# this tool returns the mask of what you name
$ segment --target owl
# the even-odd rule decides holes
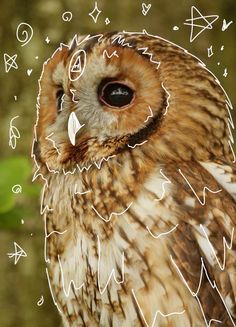
[[[236,326],[236,239],[235,235],[236,217],[236,169],[232,135],[231,103],[219,82],[200,60],[184,49],[160,37],[153,36],[144,31],[140,33],[118,32],[84,36],[76,35],[69,45],[62,44],[44,65],[39,84],[38,109],[32,155],[35,163],[35,178],[40,176],[43,181],[41,208],[45,225],[45,250],[46,272],[53,301],[61,315],[64,326],[169,327]]]

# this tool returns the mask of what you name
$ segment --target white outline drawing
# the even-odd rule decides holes
[[[131,202],[126,209],[119,213],[115,212],[113,212],[110,214],[108,219],[107,219],[102,216],[101,215],[96,209],[93,205],[91,207],[99,217],[100,218],[104,221],[107,222],[109,222],[111,219],[113,215],[118,216],[120,216],[129,210],[130,207],[132,206],[133,202]]]
[[[146,122],[151,118],[153,117],[153,113],[151,108],[152,107],[148,106],[150,112],[150,116],[149,114],[144,122]]]
[[[54,134],[54,132],[51,133],[47,136],[44,138],[47,140],[51,142],[52,142],[53,146],[53,148],[55,148],[58,154],[58,155],[62,155],[61,154],[58,147],[56,145],[55,141],[51,139],[51,136],[55,135]]]
[[[93,190],[89,190],[82,192],[77,191],[77,184],[75,184],[74,187],[74,195],[80,194],[78,195],[84,195],[89,193]]]
[[[37,302],[37,305],[40,306],[42,306],[44,302],[44,298],[42,294],[40,298]]]
[[[148,324],[145,317],[142,309],[139,303],[135,294],[134,289],[131,289],[132,294],[138,307],[143,320],[144,321],[146,326],[149,327],[154,327],[157,317],[158,314],[163,317],[168,317],[174,315],[179,315],[184,314],[185,310],[178,312],[173,312],[166,314],[162,313],[160,310],[156,310],[155,313],[153,320],[151,325]]]
[[[12,192],[15,194],[22,193],[22,186],[19,184],[15,184],[12,188]]]
[[[119,58],[119,55],[117,54],[117,50],[114,51],[109,55],[108,51],[105,49],[103,52],[103,57],[105,60],[105,55],[106,55],[108,59],[109,57],[109,59],[113,57],[113,56],[117,56],[115,57]]]
[[[78,103],[80,101],[76,99],[78,98],[74,98],[76,97],[75,92],[78,90],[74,89],[70,89],[70,93],[72,94],[72,100],[74,103]],[[64,97],[63,95],[63,99],[64,101]]]
[[[198,294],[200,290],[203,276],[203,271],[212,289],[215,289],[218,294],[219,295],[224,306],[232,323],[234,327],[236,327],[231,314],[219,290],[217,287],[216,282],[211,280],[209,276],[202,257],[201,258],[201,268],[199,281],[197,289],[195,292],[190,288],[186,280],[180,270],[178,266],[175,262],[172,256],[170,254],[170,258],[172,263],[175,267],[178,273],[182,279],[185,285],[191,294],[196,299],[198,303],[203,317],[206,325],[208,327],[210,327],[211,323],[211,322],[215,322],[222,323],[222,321],[214,319],[210,319],[208,323],[205,314],[200,301],[198,297]]]
[[[170,103],[169,105],[169,100],[171,97],[170,93],[169,93],[165,87],[163,82],[162,81],[161,85],[164,90],[165,91],[167,95],[167,100],[166,98],[167,104],[167,105],[165,109],[165,113],[164,111],[163,115],[164,117],[167,113],[169,108]]]
[[[68,73],[70,81],[73,82],[77,81],[83,74],[85,70],[86,64],[86,52],[82,49],[78,50],[73,54],[73,55],[70,61],[68,69]],[[77,76],[74,78],[72,78],[71,73],[76,73]],[[82,63],[81,61],[81,54],[83,58],[83,59]],[[73,59],[76,58],[75,60]],[[73,62],[73,66],[72,64]]]
[[[33,30],[32,26],[27,23],[23,22],[17,26],[16,33],[16,37],[19,42],[24,43],[21,45],[22,47],[29,43],[33,36]],[[23,29],[20,34],[25,38],[23,39],[21,39],[19,35],[19,29],[21,29],[22,25],[24,29]],[[29,28],[30,32],[30,33],[28,32],[26,28]]]
[[[124,47],[132,48],[132,45],[131,44],[127,42],[128,43],[125,43],[125,39],[124,35],[120,34],[117,34],[119,35],[114,35],[116,36],[112,37],[112,42],[111,42],[112,44],[116,42],[120,45]]]
[[[73,12],[67,11],[63,13],[62,16],[63,21],[68,22],[70,22],[71,21],[73,16],[72,13]]]
[[[225,19],[223,19],[222,30],[223,31],[227,30],[229,26],[233,23],[233,21],[229,21],[228,24]]]
[[[94,165],[99,169],[100,169],[102,164],[105,160],[107,163],[109,159],[116,157],[116,155],[110,155],[112,156],[104,157],[97,163],[98,162],[94,162]]]
[[[16,63],[16,59],[18,55],[16,54],[15,54],[12,56],[11,56],[6,53],[4,53],[4,57],[5,71],[7,73],[9,72],[11,68],[18,69],[18,64]]]
[[[96,24],[97,22],[97,20],[99,16],[102,11],[99,10],[97,4],[97,2],[95,2],[95,5],[93,11],[90,12],[89,15],[93,20]]]
[[[162,171],[162,169],[160,169],[160,173],[162,176],[163,177],[166,179],[163,183],[162,181],[162,194],[160,198],[158,199],[154,199],[154,201],[159,201],[163,200],[163,199],[165,195],[166,190],[165,189],[164,185],[166,184],[170,184],[172,183],[169,179]]]
[[[27,69],[27,75],[30,76],[33,70],[32,67],[31,69]]]
[[[213,50],[212,44],[208,49],[207,47],[208,54],[208,58],[209,58],[214,55]]]
[[[13,117],[10,121],[9,134],[9,146],[13,149],[17,148],[16,147],[16,140],[19,139],[20,139],[20,133],[16,126],[15,126],[11,123],[17,118],[19,118],[19,116],[17,116]]]
[[[148,52],[149,48],[148,50],[148,47],[142,47],[144,48],[139,48],[136,50],[141,51],[142,51],[143,56],[144,55],[148,55],[149,57],[150,62],[152,62],[152,63],[157,65],[156,69],[159,69],[161,63],[159,61],[153,60],[153,53]]]
[[[105,20],[105,24],[108,25],[110,23],[110,19],[107,17]]]
[[[133,146],[132,146],[128,144],[126,145],[129,147],[133,149],[138,146],[141,146],[147,142],[149,141],[147,140],[143,141],[142,143],[138,143]]]
[[[102,295],[105,291],[113,275],[113,280],[119,285],[124,282],[125,277],[124,272],[124,250],[122,253],[122,266],[121,270],[122,274],[122,278],[121,281],[118,281],[116,278],[115,274],[115,270],[116,269],[112,268],[111,273],[110,273],[107,281],[105,285],[103,290],[101,290],[100,279],[100,267],[101,253],[100,240],[98,235],[97,234],[97,239],[98,257],[98,267],[97,272],[98,286],[100,294]]]
[[[228,76],[228,72],[227,68],[224,68],[224,71],[223,76],[226,77]]]
[[[68,121],[68,133],[69,139],[72,145],[75,146],[76,135],[80,129],[84,126],[86,125],[84,124],[81,125],[74,111],[70,114]]]
[[[188,25],[191,26],[190,42],[192,42],[203,32],[207,29],[211,29],[213,28],[212,24],[220,17],[217,15],[213,15],[203,16],[199,10],[194,6],[192,6],[191,9],[191,17],[190,19],[186,19],[184,25]],[[200,31],[193,36],[194,32],[194,27],[197,27],[202,28]],[[208,25],[201,25],[201,23],[194,24],[194,22],[199,21],[199,20],[203,20]],[[194,10],[201,16],[195,17],[194,17]],[[208,19],[209,19],[212,18],[212,19],[211,23]]]
[[[59,311],[60,314],[62,314],[62,311],[56,301],[54,295],[52,288],[50,279],[47,267],[46,268],[46,274],[47,278],[50,291],[53,301],[54,305],[56,306],[58,311]]]
[[[206,191],[209,191],[211,193],[216,194],[222,191],[222,189],[221,189],[214,191],[210,189],[206,186],[205,185],[202,191],[202,196],[203,200],[201,200],[194,189],[191,184],[186,177],[182,172],[181,169],[178,169],[179,172],[186,182],[194,194],[198,201],[202,206],[204,206],[206,202]]]
[[[27,255],[25,251],[15,242],[14,243],[14,248],[15,252],[11,253],[7,253],[7,254],[9,258],[13,258],[14,256],[14,264],[16,265],[21,257],[27,257]]]
[[[148,6],[146,3],[142,3],[142,13],[145,17],[146,16],[150,9],[152,5],[152,4],[149,3]]]
[[[78,287],[76,287],[74,280],[70,280],[69,284],[68,282],[68,287],[66,292],[65,285],[64,274],[60,258],[59,254],[58,256],[58,260],[61,274],[61,279],[63,290],[64,293],[67,298],[68,298],[71,290],[72,284],[75,291],[81,290],[80,289],[84,286],[84,282]]]
[[[161,237],[169,234],[176,230],[179,224],[178,224],[173,227],[173,228],[166,232],[161,233],[157,235],[154,235],[151,231],[149,227],[150,226],[146,226],[146,228],[150,234],[154,239],[157,239]]]
[[[225,237],[223,235],[223,253],[224,251],[223,257],[223,261],[222,266],[218,258],[215,250],[208,236],[206,231],[205,230],[203,225],[201,224],[200,223],[200,227],[202,230],[206,239],[207,240],[210,247],[218,265],[221,270],[224,271],[226,263],[226,255],[227,249],[230,250],[232,250],[233,244],[234,230],[234,226],[232,229],[231,235],[230,244],[228,244]]]

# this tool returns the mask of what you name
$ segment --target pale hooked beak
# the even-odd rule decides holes
[[[71,113],[68,120],[68,134],[70,141],[73,146],[75,146],[75,140],[77,132],[86,124],[83,124],[81,125],[75,113],[76,112],[71,112]]]

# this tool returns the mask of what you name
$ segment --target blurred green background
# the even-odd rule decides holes
[[[36,116],[36,98],[38,90],[38,79],[44,62],[58,46],[60,42],[66,43],[76,33],[86,34],[114,30],[141,31],[145,28],[149,33],[161,36],[186,48],[191,52],[199,57],[218,78],[226,90],[234,105],[236,101],[235,82],[236,71],[235,22],[224,33],[221,28],[224,19],[228,22],[236,18],[236,0],[218,0],[214,1],[202,0],[197,1],[183,0],[174,1],[166,0],[147,0],[146,4],[152,3],[152,7],[146,16],[142,15],[142,1],[136,0],[97,0],[98,8],[102,11],[96,24],[88,14],[94,8],[94,1],[88,0],[36,0],[3,0],[1,4],[0,19],[1,58],[0,65],[1,72],[0,123],[1,140],[0,163],[0,319],[0,327],[22,326],[26,327],[53,326],[60,326],[60,319],[49,293],[43,256],[44,234],[42,218],[39,213],[39,202],[40,186],[36,183],[32,183],[32,165],[30,157],[33,128]],[[183,25],[185,19],[190,18],[190,10],[192,5],[196,6],[203,15],[219,15],[219,19],[214,24],[212,30],[206,30],[191,43],[189,42],[190,32],[190,26]],[[22,47],[20,42],[16,38],[16,28],[22,22],[26,22],[32,26],[34,33],[30,42]],[[21,136],[17,141],[15,150],[9,147],[9,128],[10,120],[16,116],[20,116],[12,122],[18,129]],[[27,256],[20,259],[18,263],[14,266],[14,259],[8,257],[7,253],[14,252],[14,240],[26,251]],[[18,70],[12,69],[6,74],[4,64],[4,53],[11,55],[17,54]],[[62,21],[62,13],[70,10],[74,15],[70,22]],[[19,183],[22,187],[22,193],[13,194],[11,187]],[[207,50],[212,44],[214,55],[208,59]],[[36,304],[43,294],[44,302],[41,307]],[[222,76],[226,67],[228,71],[228,77]],[[110,24],[106,25],[105,20],[108,16]],[[28,69],[32,70],[31,75],[26,74]],[[173,30],[173,26],[178,26],[179,30]],[[48,36],[49,42],[44,41]]]

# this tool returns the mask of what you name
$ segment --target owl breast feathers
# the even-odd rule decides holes
[[[33,151],[36,170],[34,177],[41,176],[44,182],[42,194],[41,212],[45,220],[45,259],[47,263],[46,271],[53,300],[61,315],[65,326],[164,327],[236,326],[236,240],[235,236],[236,214],[236,172],[235,159],[232,147],[232,132],[231,103],[219,82],[209,71],[202,62],[182,48],[159,37],[144,33],[109,33],[84,37],[75,36],[69,46],[62,44],[44,65],[39,84],[38,111]]]

